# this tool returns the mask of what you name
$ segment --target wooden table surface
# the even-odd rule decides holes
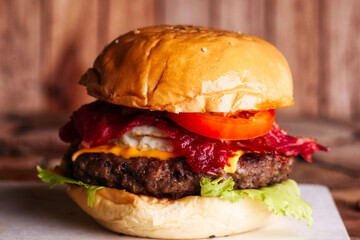
[[[301,183],[323,184],[329,187],[351,239],[360,240],[360,132],[358,126],[329,122],[313,119],[279,120],[281,127],[287,130],[294,136],[305,136],[317,138],[320,143],[331,147],[331,151],[327,153],[318,153],[313,156],[315,162],[311,164],[301,159],[297,159],[295,167],[290,177]],[[50,167],[57,165],[66,146],[58,139],[57,128],[66,121],[62,117],[42,115],[25,118],[14,116],[0,117],[0,180],[37,181],[35,166]]]

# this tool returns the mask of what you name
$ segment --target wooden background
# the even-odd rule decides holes
[[[82,104],[93,100],[86,95],[85,89],[77,84],[80,76],[92,65],[95,58],[105,45],[119,35],[135,28],[157,24],[187,24],[208,26],[244,32],[262,37],[278,47],[288,60],[293,74],[296,106],[276,112],[281,126],[295,136],[307,136],[317,138],[322,144],[332,147],[331,152],[315,154],[313,164],[298,160],[291,176],[300,183],[318,183],[329,187],[352,239],[360,239],[360,35],[360,0],[166,0],[0,0],[0,180],[37,180],[35,166],[52,167],[58,164],[66,145],[59,140],[57,130],[69,118],[69,113]]]
[[[284,116],[310,116],[356,123],[360,122],[360,1],[355,0],[218,0],[77,0],[0,0],[0,49],[1,53],[0,64],[0,113],[19,113],[24,114],[37,112],[60,111],[68,112],[83,103],[91,100],[86,97],[84,88],[76,85],[80,76],[93,62],[96,56],[107,43],[119,35],[135,28],[156,24],[192,24],[240,31],[262,37],[277,46],[288,60],[293,74],[294,82],[296,106],[281,112]]]

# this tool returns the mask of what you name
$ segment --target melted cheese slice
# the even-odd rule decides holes
[[[90,148],[83,148],[75,152],[72,156],[72,160],[75,161],[81,154],[88,153],[110,153],[127,159],[137,157],[157,158],[161,160],[167,160],[171,158],[179,157],[181,155],[171,152],[167,152],[158,150],[154,150],[140,151],[134,147],[126,148],[121,147],[116,145],[103,145]],[[235,173],[237,166],[238,159],[246,152],[242,151],[237,151],[234,156],[228,159],[231,166],[225,165],[224,170],[226,173]]]
[[[157,158],[161,160],[166,160],[170,158],[174,158],[180,156],[177,154],[172,152],[168,152],[152,149],[154,150],[140,151],[133,147],[128,148],[124,148],[116,145],[100,145],[102,146],[98,146],[91,148],[83,148],[79,150],[72,155],[72,159],[74,162],[77,158],[77,157],[84,153],[111,153],[117,156],[120,156],[127,159],[135,157]]]

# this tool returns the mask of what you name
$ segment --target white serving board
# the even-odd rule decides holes
[[[64,187],[59,187],[49,190],[49,185],[44,183],[38,183],[0,182],[0,240],[12,240],[16,239],[27,240],[62,240],[66,239],[85,240],[106,240],[110,239],[125,240],[139,240],[140,238],[119,235],[108,231],[102,228],[93,220],[80,210],[80,208],[73,203],[66,194]],[[243,234],[215,239],[219,240],[264,239],[285,239],[289,240],[294,239],[333,240],[349,240],[349,237],[329,191],[326,187],[319,185],[300,185],[302,196],[313,208],[314,212],[314,223],[312,227],[308,227],[305,222],[301,222],[289,217],[281,217],[270,225],[261,229]]]

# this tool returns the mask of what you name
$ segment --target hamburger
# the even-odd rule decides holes
[[[67,183],[69,196],[86,212],[103,226],[115,232],[142,237],[175,239],[202,238],[213,236],[224,236],[249,231],[263,226],[272,221],[274,215],[291,216],[312,223],[312,209],[300,196],[296,182],[287,178],[294,164],[294,156],[301,156],[311,163],[311,155],[318,150],[327,151],[326,147],[319,145],[314,139],[291,136],[276,123],[274,110],[294,105],[292,77],[286,60],[276,48],[267,42],[256,37],[229,31],[200,27],[176,25],[147,27],[134,30],[118,37],[101,52],[90,69],[81,78],[80,83],[86,87],[88,94],[98,100],[81,107],[73,113],[69,121],[60,130],[60,139],[70,144],[59,167],[54,170],[44,170],[38,167],[39,178],[52,184]]]

